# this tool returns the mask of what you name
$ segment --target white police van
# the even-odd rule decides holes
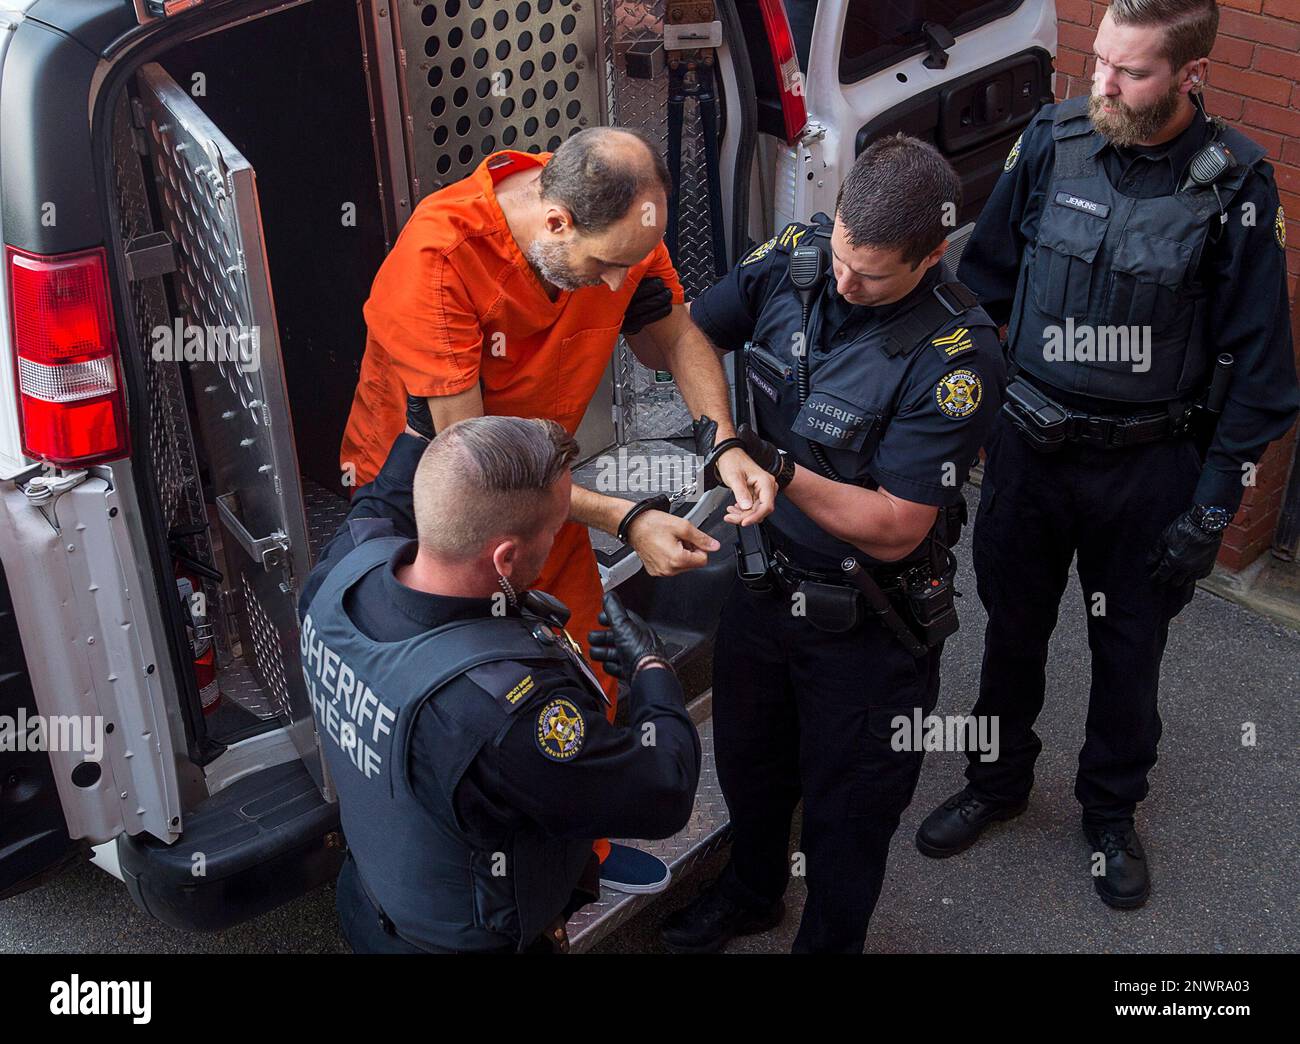
[[[1045,0],[381,0],[0,0],[0,92],[0,239],[3,243],[0,343],[0,898],[17,893],[88,857],[121,879],[142,909],[177,928],[220,929],[333,879],[344,845],[297,664],[296,596],[316,554],[346,512],[347,480],[336,459],[366,337],[361,307],[378,266],[414,204],[500,148],[549,149],[583,126],[633,125],[657,134],[677,161],[676,259],[691,297],[747,250],[794,219],[833,209],[837,186],[856,155],[873,137],[900,129],[937,143],[965,181],[964,226],[976,215],[1018,133],[1050,94],[1056,12]],[[598,482],[610,458],[680,462],[622,490],[633,499],[690,477],[687,416],[667,374],[645,370],[621,347],[580,431],[583,481]],[[707,645],[729,560],[673,580],[648,580],[627,548],[596,533],[603,578],[660,627],[679,662]],[[720,839],[726,810],[708,769],[690,827],[655,849],[680,870]],[[573,934],[579,948],[615,926],[636,903],[613,897],[581,913]],[[723,536],[717,498],[683,496],[678,507]]]

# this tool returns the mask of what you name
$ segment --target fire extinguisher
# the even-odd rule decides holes
[[[193,666],[203,714],[210,715],[220,707],[221,697],[215,662],[214,628],[208,617],[205,595],[198,577],[178,561],[174,565],[178,595],[187,624],[186,631],[190,645]]]

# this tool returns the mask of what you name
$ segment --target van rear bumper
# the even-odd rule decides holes
[[[217,931],[264,913],[337,877],[344,853],[339,830],[338,805],[324,801],[301,760],[271,767],[232,784],[187,814],[184,836],[170,847],[144,835],[117,839],[120,872],[134,901],[145,912],[178,930]]]

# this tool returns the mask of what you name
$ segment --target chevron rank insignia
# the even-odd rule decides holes
[[[962,327],[942,336],[932,339],[931,344],[946,358],[951,358],[974,348],[973,339],[969,329]]]
[[[1012,170],[1019,158],[1023,134],[1017,138],[1004,162],[1004,172],[1008,172]]]

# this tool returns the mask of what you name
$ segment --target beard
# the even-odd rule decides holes
[[[534,241],[526,250],[526,257],[540,279],[562,291],[572,291],[597,285],[602,281],[597,278],[584,278],[576,275],[569,262],[569,247],[565,244]]]
[[[1168,93],[1144,108],[1134,109],[1116,98],[1105,99],[1093,93],[1089,98],[1089,116],[1093,127],[1114,145],[1122,147],[1130,147],[1155,136],[1177,111],[1180,93],[1176,82]],[[1107,112],[1102,109],[1103,104],[1110,104],[1115,111]]]

